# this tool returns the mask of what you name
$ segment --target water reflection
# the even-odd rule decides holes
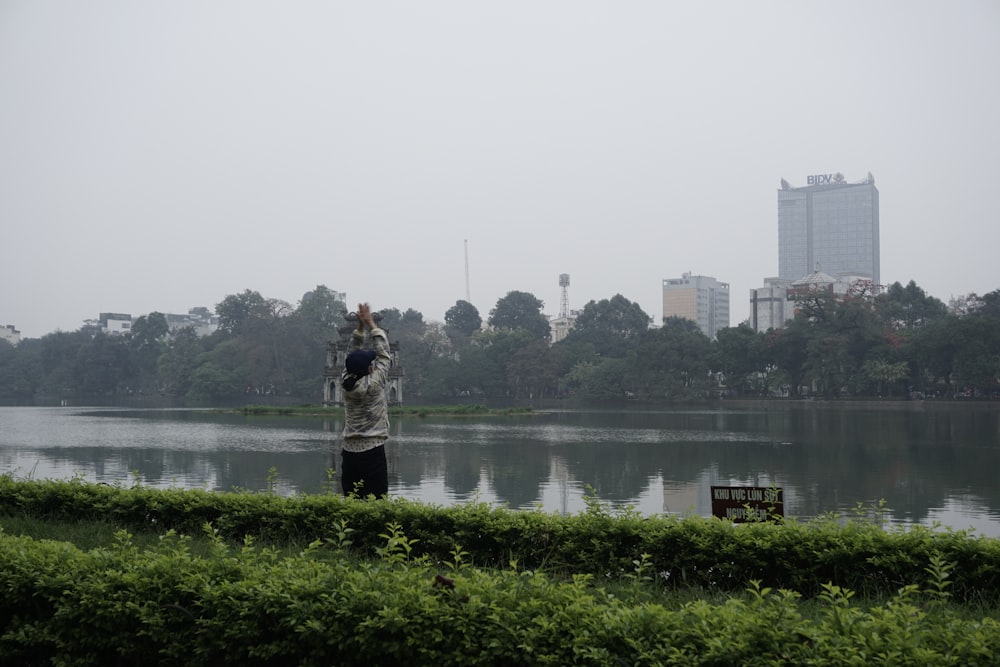
[[[895,522],[932,524],[935,520],[957,528],[974,527],[986,534],[1000,537],[1000,491],[993,476],[1000,460],[1000,421],[996,407],[948,409],[912,404],[905,409],[838,409],[804,406],[782,409],[553,412],[540,415],[489,419],[394,419],[388,452],[392,494],[438,504],[478,501],[565,512],[582,511],[588,489],[610,505],[632,504],[643,513],[711,514],[708,486],[721,484],[778,485],[785,489],[786,515],[807,517],[885,500]],[[137,480],[151,487],[264,490],[271,487],[280,493],[319,493],[332,487],[329,472],[339,465],[337,438],[343,424],[337,419],[258,417],[202,411],[84,410],[0,407],[0,467],[23,477],[83,479],[128,485]]]

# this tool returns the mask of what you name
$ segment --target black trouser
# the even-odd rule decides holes
[[[387,464],[384,446],[378,446],[363,452],[356,452],[342,451],[342,466],[341,475],[343,492],[345,496],[354,493],[363,498],[373,494],[376,498],[384,498],[388,492],[388,479]]]

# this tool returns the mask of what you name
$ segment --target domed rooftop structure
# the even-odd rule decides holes
[[[817,262],[815,271],[797,280],[793,281],[792,286],[797,288],[814,287],[826,287],[832,285],[837,282],[837,279],[830,275],[821,271]]]
[[[821,271],[817,262],[815,271],[793,282],[787,289],[788,297],[793,299],[813,293],[844,294],[847,290],[847,284],[835,277]]]

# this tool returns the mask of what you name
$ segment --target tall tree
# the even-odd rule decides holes
[[[693,321],[678,317],[667,317],[661,328],[644,331],[634,355],[632,375],[633,382],[632,391],[638,396],[649,398],[692,399],[705,397],[713,382],[710,377],[711,342]]]
[[[27,400],[33,399],[39,391],[44,379],[41,362],[42,344],[41,339],[24,339],[16,347],[4,340],[0,340],[0,397]]]
[[[444,318],[448,329],[449,335],[460,334],[468,337],[480,329],[482,325],[482,319],[478,310],[474,305],[467,301],[463,300],[458,300],[454,305],[446,311]]]
[[[555,396],[558,390],[558,376],[549,345],[543,339],[533,339],[515,350],[509,357],[505,366],[509,396],[516,398],[536,398],[548,396]]]
[[[623,357],[636,346],[642,334],[649,329],[651,319],[637,303],[630,301],[619,293],[609,299],[588,302],[577,317],[573,328],[564,341],[570,343],[591,343],[597,354],[607,357]]]
[[[862,366],[861,373],[869,382],[874,383],[876,393],[880,396],[884,393],[890,397],[894,396],[894,387],[909,375],[908,365],[904,361],[890,362],[878,357],[873,357],[866,360]]]
[[[736,327],[729,327],[720,329],[713,344],[715,355],[712,367],[722,371],[728,387],[742,394],[759,393],[766,395],[768,391],[769,361],[766,354],[765,333],[755,332],[747,323],[742,323]]]
[[[496,329],[479,333],[475,337],[476,347],[482,350],[484,357],[474,354],[463,354],[462,361],[464,366],[467,359],[477,366],[475,372],[480,383],[479,389],[488,396],[501,397],[521,394],[524,387],[524,393],[530,392],[535,385],[535,381],[529,377],[532,373],[527,369],[540,354],[533,343],[541,343],[545,347],[543,340],[525,328],[515,329]],[[519,362],[511,367],[511,362],[519,356]]]
[[[161,389],[164,393],[178,397],[185,397],[192,386],[194,372],[198,367],[200,357],[205,349],[206,340],[199,338],[192,327],[186,327],[179,330],[167,340],[165,348],[158,361],[158,369]]]
[[[512,291],[498,300],[496,306],[490,311],[489,324],[496,329],[515,331],[520,330],[526,331],[537,338],[548,339],[550,332],[550,325],[542,310],[544,303],[528,292]]]
[[[808,356],[807,349],[810,324],[806,318],[797,317],[781,328],[771,330],[764,336],[769,358],[779,371],[792,396],[799,396],[803,386],[806,382],[806,364]]]
[[[42,347],[40,357],[43,380],[40,389],[46,393],[57,395],[76,392],[79,388],[79,379],[76,375],[78,358],[81,348],[91,342],[92,334],[81,329],[75,332],[57,332],[45,335],[41,340]]]
[[[421,312],[413,309],[408,309],[401,312],[398,308],[390,307],[381,309],[377,313],[382,319],[378,322],[379,326],[386,330],[391,341],[399,342],[401,346],[411,346],[425,334],[426,325]]]
[[[462,355],[450,378],[450,385],[454,395],[478,397],[478,396],[497,397],[504,395],[506,377],[504,369],[504,360],[501,356],[490,350],[488,345],[476,344],[469,347]],[[498,332],[484,332],[476,335],[489,338]]]
[[[943,302],[926,294],[912,279],[904,288],[899,282],[892,283],[883,293],[876,298],[876,304],[883,318],[890,327],[896,330],[912,330],[926,325],[947,315],[947,308]]]
[[[126,340],[121,336],[98,333],[89,342],[78,349],[74,373],[79,391],[87,395],[96,396],[113,396],[127,389],[126,383],[132,372]]]
[[[972,314],[979,316],[988,317],[1000,320],[1000,289],[985,294],[978,298],[976,306]]]
[[[270,320],[274,314],[272,303],[266,299],[258,292],[248,289],[237,295],[228,295],[215,307],[219,322],[219,330],[229,334],[241,334],[262,322]]]
[[[973,307],[964,316],[955,318],[948,330],[943,346],[950,349],[953,378],[958,384],[952,392],[967,396],[990,396],[1000,393],[1000,289],[975,298]]]
[[[134,380],[137,390],[143,391],[155,389],[157,383],[158,361],[165,347],[165,340],[169,330],[165,314],[158,312],[153,312],[146,316],[139,316],[133,323],[127,338],[130,352],[136,375]]]
[[[632,360],[624,358],[601,358],[596,356],[592,359],[579,361],[563,376],[562,381],[568,393],[580,397],[598,399],[617,399],[633,396],[635,386],[629,375],[633,367]]]
[[[300,320],[310,333],[317,337],[314,339],[320,341],[336,337],[335,329],[339,326],[343,325],[347,307],[345,303],[339,299],[335,293],[324,285],[318,285],[315,289],[304,294],[295,313],[296,317]]]

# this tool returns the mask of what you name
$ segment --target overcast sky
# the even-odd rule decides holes
[[[186,312],[248,289],[295,304],[319,284],[379,307],[415,308],[434,321],[466,294],[466,240],[469,295],[483,317],[512,289],[533,293],[554,316],[560,304],[559,274],[570,274],[569,307],[622,294],[660,321],[662,280],[688,271],[730,283],[732,326],[749,316],[749,291],[777,271],[777,193],[781,177],[800,187],[809,175],[841,172],[852,182],[874,175],[881,206],[882,283],[913,281],[939,299],[1000,289],[1000,3],[993,1],[708,2],[545,0],[383,2],[164,0],[0,0],[0,325],[13,324],[26,338],[75,329],[101,312]]]

